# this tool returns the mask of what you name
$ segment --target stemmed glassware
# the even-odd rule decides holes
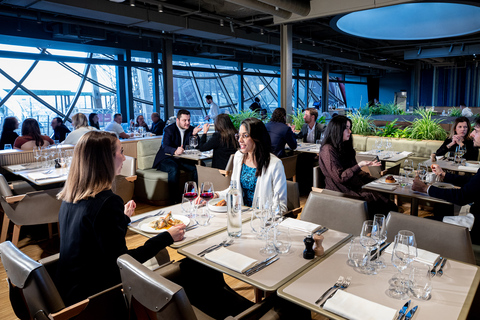
[[[190,211],[187,215],[187,217],[192,218],[194,218],[194,207],[193,202],[198,196],[198,191],[196,182],[193,181],[189,181],[185,183],[184,192],[183,196],[190,201]]]
[[[379,256],[379,249],[386,240],[387,239],[386,220],[384,215],[380,214],[374,214],[372,238],[373,238],[377,241],[377,249],[374,261],[373,263],[377,269],[381,269],[386,268],[385,264]]]
[[[425,182],[425,178],[428,172],[428,168],[426,164],[424,163],[419,163],[418,166],[418,174],[423,182],[424,180]]]
[[[264,236],[265,217],[268,210],[265,210],[264,205],[262,198],[257,196],[253,200],[252,206],[253,212],[250,223],[252,230],[256,235],[258,239],[262,239]]]
[[[204,181],[201,186],[200,197],[201,199],[207,202],[207,204],[203,208],[202,213],[198,214],[197,212],[197,216],[196,219],[199,224],[203,226],[204,226],[208,225],[210,217],[208,208],[207,208],[208,203],[214,196],[214,190],[213,183],[208,181]]]
[[[365,274],[372,275],[377,274],[375,267],[371,262],[371,251],[377,247],[377,240],[374,236],[375,231],[374,224],[373,220],[366,220],[363,224],[360,236],[360,244],[366,248],[370,254],[363,270]]]
[[[273,243],[273,236],[275,231],[276,224],[276,220],[277,216],[276,215],[275,202],[273,197],[268,197],[270,198],[265,199],[264,208],[265,208],[265,212],[263,217],[264,221],[263,222],[265,238],[265,247],[260,249],[260,253],[268,255],[274,253],[275,249]],[[272,237],[269,236],[272,235]]]
[[[392,142],[391,138],[386,138],[385,141],[385,148],[387,152],[387,156],[390,156],[392,149]]]
[[[409,177],[410,175],[414,170],[413,160],[406,159],[404,162],[404,169],[403,167],[405,174],[406,172],[407,185],[409,182]]]
[[[34,157],[36,161],[36,165],[37,169],[39,167],[38,162],[38,160],[41,156],[42,158],[42,148],[40,147],[34,147],[33,152]]]
[[[195,149],[198,145],[198,140],[197,136],[191,136],[189,142],[189,146],[190,144],[191,149]]]
[[[407,292],[408,280],[401,271],[406,269],[417,255],[417,250],[414,232],[401,229],[395,237],[392,253],[392,263],[397,269],[399,273],[393,276],[390,282],[392,284],[391,288],[387,291],[387,295],[396,299],[407,299],[408,297]]]
[[[455,155],[455,162],[457,163],[461,163],[461,159],[466,152],[466,148],[465,145],[463,146],[458,145],[456,148]]]
[[[382,151],[383,145],[383,139],[381,138],[377,138],[375,141],[375,151],[378,153]]]

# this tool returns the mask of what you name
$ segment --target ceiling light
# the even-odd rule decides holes
[[[130,6],[134,7],[135,5],[135,0],[130,0]]]
[[[300,43],[301,45],[303,43],[303,39],[301,37],[299,41]]]
[[[162,13],[163,11],[163,5],[159,4],[158,7],[158,12]]]
[[[223,27],[224,25],[224,20],[222,19],[220,19],[220,26]]]
[[[312,46],[315,47],[315,41],[312,41]]]
[[[264,29],[261,29],[260,32],[261,35],[264,35]]]

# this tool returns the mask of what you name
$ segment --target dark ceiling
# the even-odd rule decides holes
[[[0,0],[0,33],[23,37],[116,47],[138,48],[155,50],[160,39],[171,39],[174,43],[174,52],[181,54],[279,65],[280,26],[275,25],[272,14],[263,11],[251,9],[251,2],[255,7],[259,2],[255,0],[124,0],[45,0]],[[428,66],[458,66],[475,60],[472,50],[480,49],[480,34],[474,34],[469,36],[425,41],[383,41],[366,39],[343,34],[330,27],[330,22],[335,17],[331,16],[292,23],[293,39],[294,66],[318,69],[323,62],[329,62],[331,71],[379,76],[389,72],[399,72],[411,69],[417,60]],[[460,53],[452,57],[445,57],[453,48]],[[294,0],[263,0],[267,2],[289,2],[295,4]],[[413,59],[405,59],[409,52]]]

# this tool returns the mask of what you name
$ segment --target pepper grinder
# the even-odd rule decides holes
[[[323,255],[325,251],[322,244],[324,239],[324,236],[322,235],[315,234],[313,235],[314,245],[313,249],[315,253],[315,256],[321,256]]]
[[[313,250],[314,240],[311,235],[308,235],[304,240],[305,245],[305,249],[303,253],[303,258],[306,259],[314,259],[315,255],[315,251]]]

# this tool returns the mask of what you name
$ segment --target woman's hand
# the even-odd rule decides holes
[[[463,146],[463,143],[464,137],[460,135],[454,135],[452,138],[452,146],[456,144],[461,145],[459,146]]]
[[[206,134],[208,132],[210,125],[209,123],[205,123],[203,126],[203,133]]]
[[[437,164],[432,164],[431,167],[433,172],[434,172],[442,181],[445,176],[445,171]]]
[[[417,174],[414,180],[413,179],[412,190],[415,191],[421,192],[423,193],[427,193],[428,187],[425,183],[422,182]]]
[[[136,203],[132,200],[131,200],[125,204],[124,209],[124,214],[130,217],[134,214],[136,206]]]
[[[185,224],[180,224],[175,226],[174,226],[167,230],[167,231],[172,237],[174,241],[175,242],[180,241],[184,238],[185,234],[185,230],[186,226]]]
[[[360,168],[364,167],[365,166],[381,166],[381,162],[377,160],[373,160],[375,161],[362,161],[359,163],[358,164]]]

